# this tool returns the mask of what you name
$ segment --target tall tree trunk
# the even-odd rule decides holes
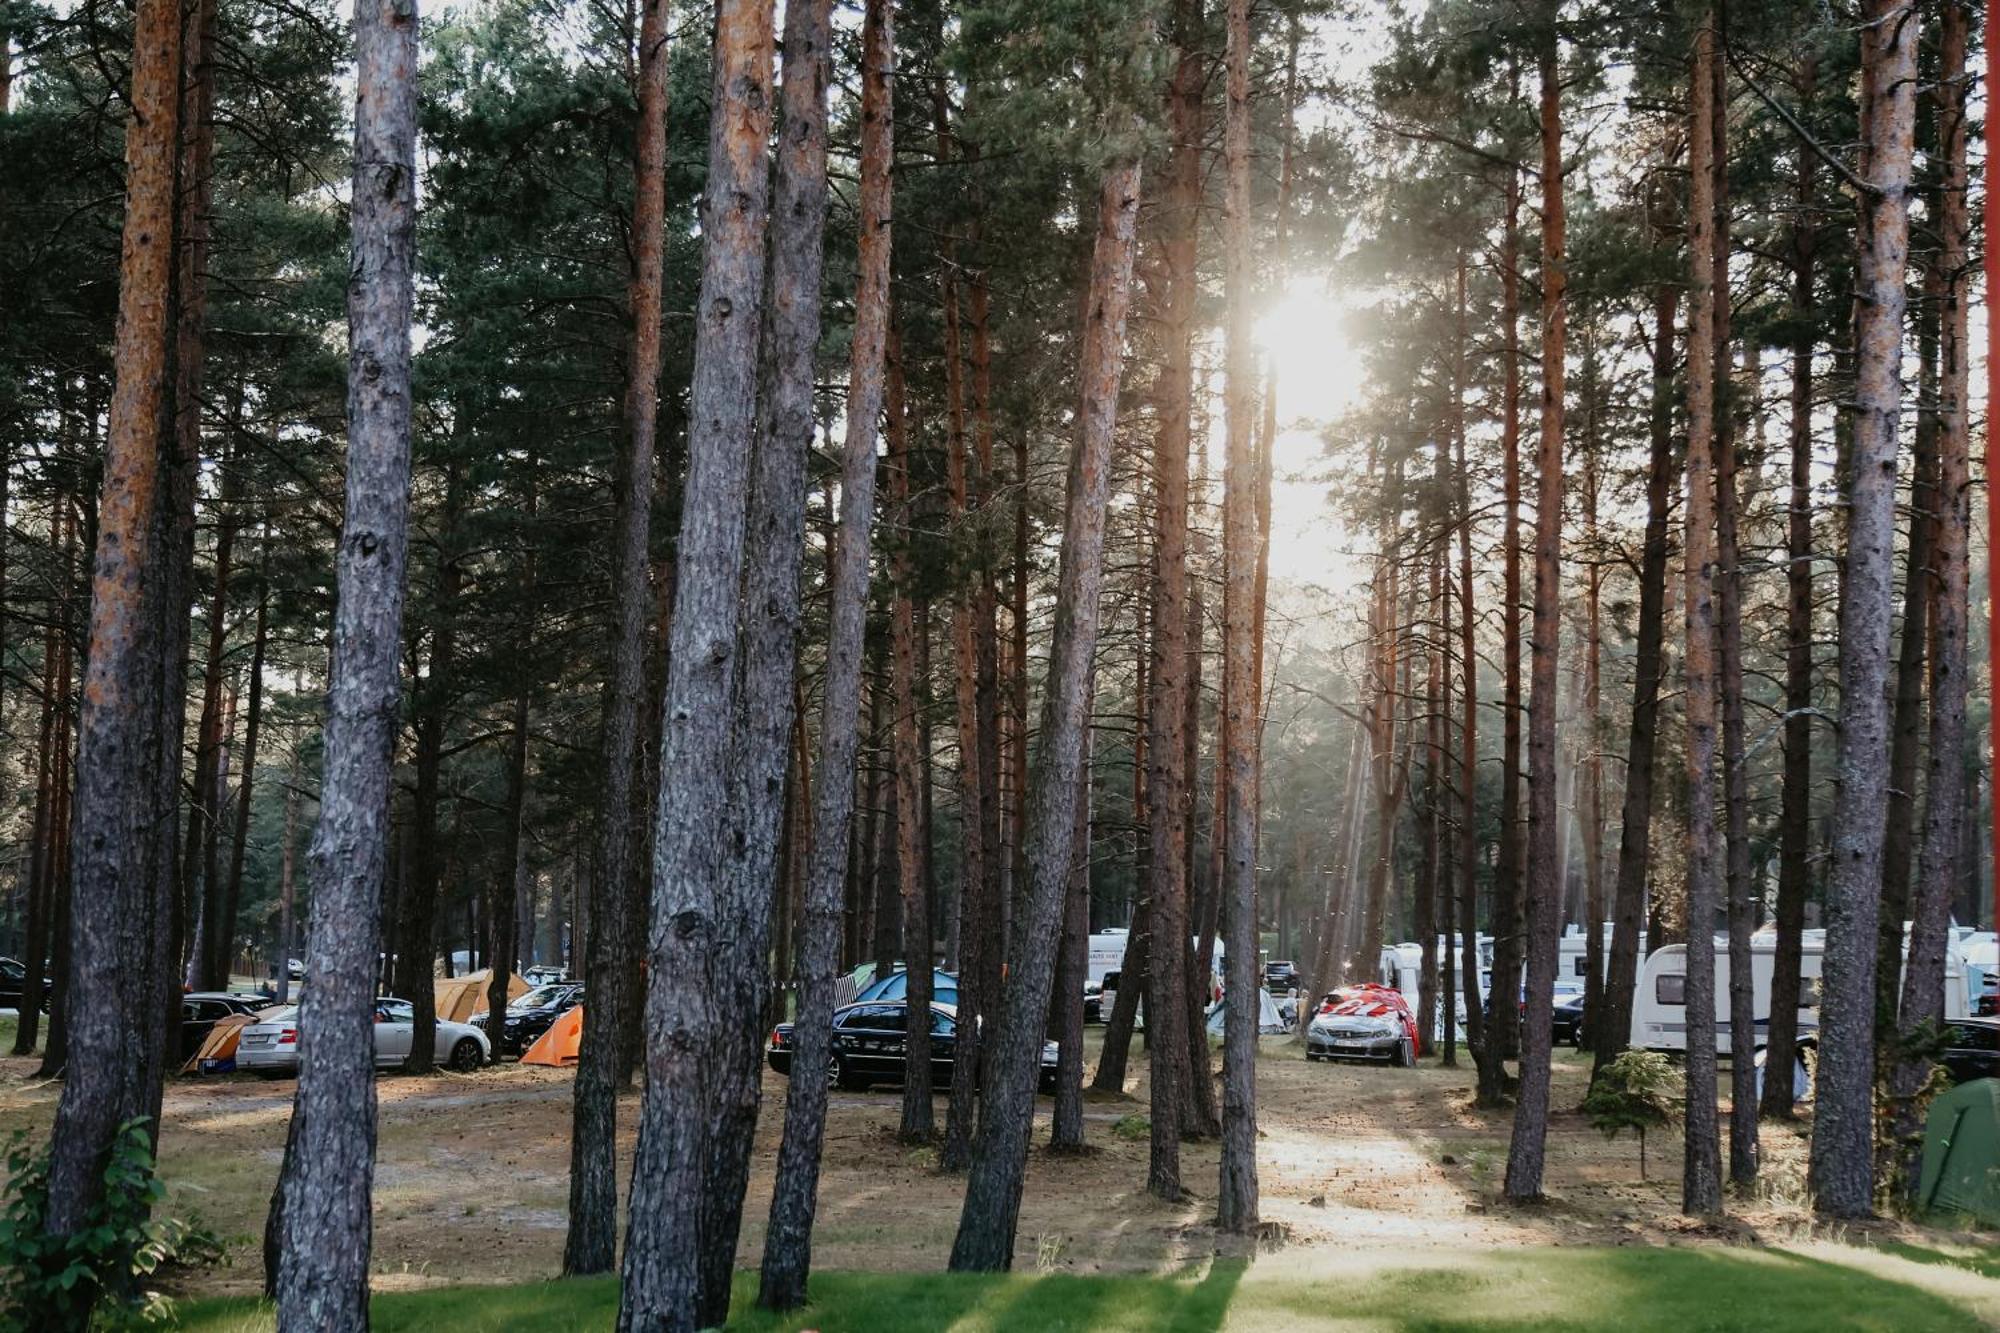
[[[1477,872],[1479,860],[1477,821],[1478,690],[1474,569],[1472,551],[1473,508],[1471,503],[1464,398],[1467,381],[1465,358],[1468,342],[1466,257],[1462,248],[1456,257],[1452,424],[1458,531],[1458,581],[1460,652],[1463,687],[1459,761],[1458,886],[1457,924],[1460,934],[1460,961],[1468,1040],[1477,1072],[1476,1102],[1484,1108],[1501,1105],[1505,1094],[1504,1050],[1497,1032],[1488,1023],[1479,988],[1481,961],[1477,931]]]
[[[659,794],[654,815],[651,913],[643,1026],[646,1081],[631,1188],[619,1325],[621,1333],[651,1333],[699,1326],[699,1223],[705,1156],[719,1145],[708,1142],[709,1099],[706,1064],[722,1019],[709,967],[719,943],[743,932],[724,886],[730,866],[725,841],[713,837],[712,812],[725,809],[731,786],[731,737],[741,645],[737,612],[741,595],[770,189],[768,175],[773,37],[770,0],[721,0],[716,17],[708,176],[703,198],[703,261],[690,392],[688,454],[662,715]]]
[[[1420,824],[1420,841],[1413,916],[1420,952],[1417,1004],[1419,1054],[1431,1054],[1437,1047],[1438,920],[1436,912],[1439,887],[1439,844],[1442,834],[1440,769],[1445,749],[1441,731],[1442,664],[1438,638],[1427,637],[1424,719],[1426,732],[1421,800],[1417,807]],[[1428,619],[1434,628],[1443,619],[1443,546],[1441,541],[1427,560],[1429,583],[1426,605]],[[1437,479],[1443,481],[1444,444],[1436,445]]]
[[[726,1323],[744,1197],[759,1110],[773,910],[794,720],[808,457],[814,431],[814,359],[821,333],[820,302],[827,192],[826,99],[831,77],[829,0],[787,0],[781,123],[772,221],[755,470],[750,497],[748,558],[741,615],[743,655],[734,729],[732,817],[737,863],[724,881],[723,932],[711,965],[711,988],[721,1005],[709,1078],[712,1100],[702,1189],[700,1322],[707,1327]]]
[[[1938,192],[1940,249],[1934,266],[1942,287],[1937,418],[1938,467],[1935,539],[1931,554],[1934,582],[1930,742],[1922,845],[1898,1023],[1909,1047],[1918,1034],[1942,1020],[1946,959],[1952,901],[1963,841],[1967,724],[1967,624],[1969,612],[1969,352],[1967,303],[1969,294],[1967,175],[1968,16],[1963,6],[1945,5],[1942,13],[1939,81],[1934,93],[1943,172]],[[1919,1175],[1921,1135],[1916,1096],[1931,1074],[1930,1060],[1905,1058],[1891,1073],[1891,1093],[1897,1100],[1896,1140],[1902,1145],[1901,1186],[1913,1199]]]
[[[827,1081],[840,913],[855,795],[870,550],[876,479],[875,449],[883,403],[889,308],[894,30],[889,5],[878,0],[867,7],[862,49],[863,143],[856,300],[840,493],[840,520],[831,554],[827,664],[798,965],[799,992],[794,1056],[760,1278],[759,1304],[769,1309],[790,1310],[805,1302],[827,1098]],[[810,117],[819,132],[787,146],[781,161],[799,173],[798,186],[819,180],[818,210],[825,209],[825,88],[806,99],[805,71],[813,67],[822,83],[830,74],[830,6],[827,0],[791,0],[786,15],[786,118]]]
[[[226,980],[229,956],[233,951],[240,906],[262,721],[263,697],[263,676],[268,645],[270,539],[265,532],[258,576],[258,602],[254,623],[249,678],[249,690],[240,780],[235,797],[228,875],[223,896],[219,938],[223,941],[223,969]]]
[[[1158,937],[1159,964],[1148,971],[1150,1144],[1147,1189],[1157,1197],[1177,1202],[1185,1193],[1180,1171],[1179,1143],[1194,1074],[1187,1037],[1190,942],[1187,895],[1193,794],[1186,762],[1189,705],[1187,585],[1188,469],[1193,401],[1192,340],[1196,298],[1203,120],[1202,0],[1178,0],[1173,16],[1177,58],[1168,97],[1173,139],[1169,150],[1161,252],[1168,284],[1162,302],[1164,359],[1159,388],[1159,425],[1154,448],[1154,542],[1147,754],[1148,926]]]
[[[1252,448],[1254,375],[1250,303],[1252,274],[1250,220],[1249,0],[1229,0],[1227,14],[1224,229],[1226,326],[1226,458],[1224,510],[1224,726],[1219,781],[1224,790],[1224,873],[1218,888],[1223,904],[1223,934],[1227,942],[1222,1143],[1217,1224],[1222,1231],[1243,1234],[1254,1230],[1260,1220],[1256,1138],[1255,1064],[1259,1010],[1256,857],[1256,720],[1262,684],[1256,677],[1255,568],[1259,537],[1256,506],[1256,465]]]
[[[227,614],[241,486],[241,469],[224,461],[221,501],[216,519],[217,533],[203,680],[203,697],[197,729],[196,760],[180,883],[182,896],[191,899],[197,878],[198,855],[209,830],[220,824],[221,812],[217,798],[219,759],[223,745],[222,702]],[[226,888],[216,876],[201,876],[199,930],[193,943],[191,972],[197,989],[220,990],[228,988],[227,952],[221,930]],[[232,425],[240,425],[241,385],[233,394],[240,401]]]
[[[988,1059],[989,1081],[950,1265],[953,1270],[1002,1270],[1011,1266],[1057,938],[1069,874],[1092,662],[1096,642],[1106,515],[1140,188],[1140,162],[1122,158],[1106,168],[1100,192],[1096,238],[1080,365],[1081,403],[1069,481],[1048,680],[1044,693],[1037,766],[1030,792],[1026,843],[1030,881],[1009,940],[1009,989],[1000,1007]]]
[[[1696,33],[1691,94],[1689,240],[1691,256],[1687,366],[1688,438],[1684,570],[1687,815],[1686,924],[1686,1119],[1682,1209],[1693,1216],[1718,1213],[1722,1205],[1717,1119],[1714,925],[1721,880],[1715,824],[1717,716],[1715,569],[1715,375],[1717,359],[1715,287],[1715,101],[1719,13],[1710,8]]]
[[[616,1261],[616,1089],[624,1078],[623,1051],[637,1015],[626,1012],[627,984],[639,929],[631,889],[641,873],[634,787],[638,777],[647,636],[651,504],[658,405],[665,199],[667,44],[666,0],[645,0],[640,15],[633,219],[633,266],[628,291],[629,337],[621,445],[614,475],[613,590],[615,625],[603,727],[604,794],[598,821],[597,861],[588,897],[578,899],[589,928],[581,933],[582,967],[589,1003],[573,1091],[569,1210],[562,1269],[566,1276],[608,1272]]]
[[[1211,982],[1215,888],[1212,874],[1206,874],[1207,858],[1199,854],[1196,834],[1204,646],[1207,622],[1204,579],[1209,557],[1208,535],[1191,520],[1194,509],[1207,505],[1209,479],[1206,449],[1196,451],[1197,470],[1190,497],[1190,573],[1187,598],[1187,681],[1183,765],[1188,791],[1184,841],[1188,851],[1188,887],[1190,947],[1187,988],[1188,1016],[1186,1027],[1191,1071],[1181,1130],[1183,1140],[1218,1137],[1221,1131],[1205,1017]]]
[[[1084,741],[1074,820],[1071,876],[1066,894],[1049,1025],[1059,1045],[1049,1147],[1054,1152],[1080,1152],[1084,1150],[1083,1080],[1084,1036],[1082,989],[1087,971],[1089,924],[1093,746],[1087,703]]]
[[[414,789],[412,804],[412,877],[398,897],[391,968],[394,993],[413,1006],[411,1052],[405,1070],[428,1074],[434,1067],[436,1021],[434,968],[438,952],[438,910],[449,884],[447,839],[440,824],[442,772],[445,732],[457,685],[457,617],[464,576],[458,553],[464,493],[460,466],[455,458],[446,463],[445,491],[439,522],[435,600],[429,617],[431,634],[425,678],[412,688]]]
[[[1812,492],[1813,437],[1812,433],[1816,234],[1813,213],[1817,159],[1809,145],[1798,147],[1793,219],[1790,225],[1791,317],[1797,330],[1793,346],[1789,433],[1790,459],[1787,535],[1786,665],[1784,689],[1783,760],[1774,956],[1761,1113],[1769,1118],[1790,1119],[1794,1111],[1794,1083],[1790,1073],[1796,1063],[1804,913],[1811,880],[1812,718],[1814,655]],[[1817,76],[1817,60],[1808,55],[1800,69],[1803,104],[1810,109]]]
[[[1586,570],[1585,623],[1582,702],[1586,744],[1579,816],[1585,853],[1583,922],[1585,930],[1584,1022],[1588,1025],[1604,1006],[1605,931],[1606,912],[1603,843],[1603,749],[1609,733],[1602,710],[1602,591],[1605,565],[1603,536],[1599,525],[1601,468],[1598,414],[1603,395],[1597,340],[1601,316],[1593,310],[1585,324],[1583,510],[1586,548],[1593,554]]]
[[[915,575],[907,538],[896,546],[891,562],[893,589],[891,636],[893,769],[898,815],[895,851],[903,918],[902,955],[906,972],[905,1074],[899,1135],[906,1143],[927,1143],[934,1134],[933,1082],[930,1055],[930,1008],[933,992],[934,938],[926,862],[929,848],[927,805],[922,784],[924,754],[920,724],[917,610],[912,594]],[[911,461],[904,402],[904,378],[899,333],[892,324],[888,339],[888,458],[891,503],[905,532],[914,527],[910,481]]]
[[[355,7],[357,101],[348,328],[350,360],[345,521],[339,551],[319,818],[307,859],[311,896],[308,952],[314,971],[299,1012],[300,1072],[292,1137],[282,1177],[284,1240],[277,1285],[278,1327],[286,1333],[367,1329],[375,1104],[373,1027],[382,884],[385,875],[408,535],[411,411],[410,370],[412,278],[416,237],[415,164],[418,19],[414,0],[364,0]]]
[[[1759,1153],[1756,1105],[1757,1073],[1751,1048],[1736,1034],[1755,1033],[1755,1011],[1751,940],[1756,913],[1749,814],[1750,792],[1745,730],[1742,628],[1745,579],[1739,535],[1740,496],[1735,394],[1731,384],[1731,300],[1729,278],[1730,241],[1727,190],[1727,81],[1721,59],[1712,61],[1712,117],[1714,190],[1713,263],[1714,439],[1716,546],[1715,596],[1717,662],[1726,837],[1726,911],[1730,981],[1727,1002],[1732,1039],[1729,1173],[1732,1183],[1745,1186],[1756,1179]],[[1717,6],[1718,42],[1726,13]]]
[[[1502,801],[1492,908],[1493,961],[1487,1020],[1488,1039],[1498,1047],[1497,1059],[1517,1055],[1520,1049],[1518,994],[1522,963],[1522,893],[1521,758],[1523,713],[1521,620],[1522,592],[1520,524],[1520,405],[1519,294],[1521,173],[1509,168],[1505,196],[1505,219],[1501,258],[1503,347],[1502,351],[1503,593]]]
[[[517,900],[527,871],[523,847],[523,830],[527,788],[527,756],[530,733],[531,703],[526,683],[519,686],[513,704],[509,746],[502,843],[494,870],[487,924],[489,984],[487,998],[489,1032],[499,1031],[509,1002],[509,988],[523,944],[518,932]],[[497,1064],[500,1049],[495,1041],[490,1055]]]
[[[1662,282],[1655,290],[1646,522],[1641,560],[1631,720],[1628,730],[1618,863],[1612,903],[1613,929],[1601,1016],[1594,1020],[1593,1078],[1628,1045],[1634,990],[1637,980],[1641,926],[1646,910],[1661,687],[1664,674],[1663,650],[1667,575],[1670,545],[1669,517],[1673,492],[1675,320],[1678,293],[1674,284]]]
[[[1560,574],[1563,490],[1567,310],[1559,46],[1553,4],[1545,11],[1548,28],[1539,35],[1538,67],[1540,96],[1542,215],[1542,396],[1540,406],[1532,640],[1532,692],[1528,722],[1529,776],[1526,925],[1526,1001],[1522,1019],[1520,1084],[1505,1181],[1505,1195],[1516,1203],[1541,1198],[1551,1087],[1552,1012],[1562,920],[1562,888],[1557,850],[1556,741],[1560,623]],[[1513,998],[1511,972],[1507,1000]]]
[[[1872,1179],[1874,979],[1884,828],[1878,816],[1888,776],[1888,712],[1886,696],[1892,604],[1896,466],[1902,391],[1900,378],[1919,19],[1907,0],[1871,0],[1863,7],[1864,178],[1873,189],[1864,201],[1856,278],[1856,376],[1847,486],[1848,540],[1840,623],[1841,696],[1832,867],[1826,895],[1827,933],[1815,1123],[1809,1177],[1817,1211],[1827,1216],[1860,1217],[1872,1212]]]
[[[183,33],[177,0],[144,0],[136,9],[126,159],[126,195],[114,361],[117,375],[105,440],[76,763],[75,827],[83,832],[69,867],[66,1033],[72,1076],[65,1080],[51,1135],[46,1226],[52,1237],[71,1236],[102,1192],[102,1165],[121,1124],[153,1113],[155,1097],[147,1075],[160,1069],[157,1038],[165,986],[158,933],[173,913],[157,899],[154,822],[159,806],[160,648],[152,587],[172,551],[158,549],[155,528],[174,381],[176,181]]]

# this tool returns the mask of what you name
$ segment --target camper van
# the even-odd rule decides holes
[[[1417,1005],[1422,967],[1422,948],[1419,943],[1406,942],[1385,947],[1381,951],[1376,982],[1400,991],[1412,1007]],[[1449,940],[1456,1018],[1461,1027],[1465,1020],[1465,998],[1462,987],[1463,967],[1459,938],[1455,935]],[[1480,957],[1480,996],[1482,1004],[1491,987],[1492,936],[1482,934],[1475,938]],[[1440,936],[1436,946],[1436,957],[1440,969],[1444,965],[1448,945],[1446,937]]]
[[[1583,927],[1573,924],[1566,927],[1560,939],[1557,975],[1559,985],[1567,982],[1580,989],[1587,978],[1587,958],[1588,934]],[[1608,979],[1614,929],[1613,922],[1601,922],[1602,941],[1600,964],[1604,974],[1601,979]],[[1638,937],[1638,955],[1643,958],[1646,952],[1646,933],[1641,930]]]
[[[1087,983],[1092,986],[1101,986],[1107,973],[1121,971],[1130,932],[1122,928],[1114,928],[1090,935],[1088,945],[1088,968]]]
[[[1647,957],[1641,970],[1633,1005],[1631,1045],[1637,1048],[1674,1052],[1686,1050],[1686,945],[1666,945]],[[1799,1041],[1813,1045],[1819,1024],[1820,985],[1825,945],[1825,930],[1807,930],[1802,933],[1800,1006],[1798,1016]],[[1765,930],[1752,935],[1754,1046],[1762,1047],[1768,1030],[1776,939],[1773,931]],[[1732,1049],[1729,1015],[1730,970],[1726,935],[1716,935],[1715,986],[1717,1053],[1728,1054]],[[1949,941],[1945,952],[1945,1015],[1947,1019],[1967,1016],[1963,961],[1956,941]]]

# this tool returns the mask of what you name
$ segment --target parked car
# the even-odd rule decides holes
[[[262,995],[225,992],[194,992],[182,996],[181,1012],[180,1060],[184,1062],[196,1053],[221,1019],[238,1015],[257,1015],[274,1006],[275,1001]]]
[[[502,1055],[519,1055],[543,1035],[559,1016],[583,1002],[585,988],[579,983],[560,982],[538,986],[517,998],[507,1006],[497,1039],[490,1026],[490,1013],[482,1012],[473,1015],[469,1022],[495,1040]]]
[[[1106,1016],[1102,1004],[1102,984],[1095,982],[1086,982],[1084,989],[1084,1019],[1087,1024],[1103,1023]]]
[[[1307,1060],[1382,1060],[1399,1067],[1413,1065],[1420,1051],[1415,1016],[1399,990],[1373,984],[1363,984],[1331,992],[1324,997],[1307,1030]]]
[[[238,1047],[237,1068],[276,1076],[295,1074],[298,1067],[297,1009],[294,1005],[261,1017],[259,1022],[245,1028]],[[414,1018],[410,1002],[386,997],[377,999],[374,1017],[375,1061],[378,1067],[398,1067],[407,1062],[411,1054]],[[472,1025],[441,1020],[436,1023],[435,1060],[461,1072],[476,1069],[487,1061],[491,1046],[485,1034]]]
[[[884,976],[877,978],[861,989],[852,1003],[863,1003],[901,1001],[906,998],[908,981],[906,970],[899,968]],[[934,969],[932,1003],[936,1005],[956,1006],[958,999],[958,978],[956,974],[939,969]]]
[[[2000,1077],[2000,1019],[1975,1017],[1954,1020],[1946,1025],[1947,1043],[1941,1061],[1954,1084],[1992,1077]]]
[[[530,966],[522,972],[522,978],[532,986],[539,986],[572,980],[563,966],[545,964]]]
[[[0,957],[0,1008],[19,1010],[23,1001],[27,976],[27,967],[14,958]],[[54,989],[54,981],[45,977],[42,991],[41,1008],[44,1013],[49,1012]]]
[[[1552,1031],[1555,1044],[1566,1044],[1580,1048],[1583,1043],[1584,1021],[1584,994],[1579,990],[1572,993],[1557,995],[1552,1013]]]
[[[905,1074],[908,1007],[902,1003],[856,1003],[837,1010],[833,1017],[833,1046],[825,1076],[843,1090],[860,1090],[878,1082],[901,1083]],[[955,1007],[943,1004],[932,1005],[931,1056],[933,1086],[947,1088],[953,1078],[957,1020]],[[787,1023],[773,1029],[767,1043],[767,1061],[775,1072],[790,1076],[795,1025]],[[1055,1042],[1046,1042],[1042,1050],[1040,1084],[1043,1092],[1054,1091],[1058,1047]]]
[[[1264,969],[1264,987],[1275,996],[1288,993],[1298,988],[1301,979],[1296,963],[1286,960],[1273,960],[1266,963]]]

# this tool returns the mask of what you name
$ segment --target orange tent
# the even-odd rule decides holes
[[[577,1005],[559,1016],[549,1029],[523,1053],[521,1063],[561,1067],[572,1066],[578,1062],[583,1019],[583,1005]]]
[[[201,1072],[228,1072],[215,1067],[226,1063],[232,1070],[243,1027],[262,1021],[260,1017],[237,1014],[218,1019],[202,1045],[180,1070],[182,1074]]]

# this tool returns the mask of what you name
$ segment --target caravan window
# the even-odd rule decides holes
[[[1586,976],[1588,971],[1588,959],[1584,956],[1579,956],[1574,959],[1574,975],[1581,976]]]
[[[1685,974],[1663,973],[1656,978],[1656,1002],[1663,1005],[1685,1006]]]

